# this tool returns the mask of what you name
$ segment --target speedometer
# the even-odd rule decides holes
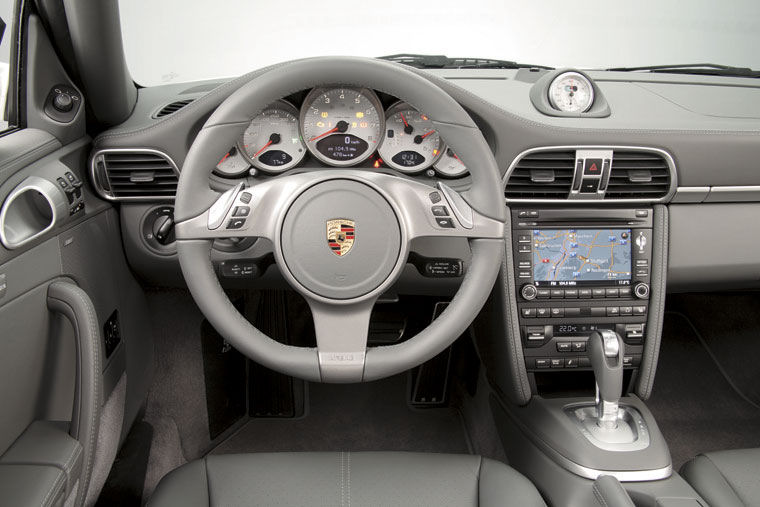
[[[298,164],[306,154],[306,149],[301,138],[297,120],[298,110],[288,102],[281,100],[274,103],[255,116],[243,134],[242,147],[250,162],[259,169],[270,172],[282,172]]]
[[[591,108],[594,100],[594,91],[593,86],[587,77],[577,72],[564,72],[555,78],[550,84],[548,94],[551,105],[556,109],[565,112],[581,113],[586,111]]]
[[[381,140],[385,125],[384,118],[381,114],[382,107],[378,98],[372,90],[352,88],[333,88],[329,89],[319,88],[311,91],[307,96],[302,107],[300,120],[302,135],[308,149],[315,157],[328,164],[336,166],[351,166],[367,159],[376,149]]]
[[[442,142],[439,134],[435,129],[431,120],[425,115],[404,102],[399,102],[389,108],[385,113],[386,121],[386,128],[385,137],[378,151],[384,163],[393,168],[403,172],[419,172],[431,166],[436,160],[440,154]]]

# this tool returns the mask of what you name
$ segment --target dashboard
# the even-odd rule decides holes
[[[281,174],[295,168],[312,166],[339,167],[365,166],[375,169],[388,168],[410,176],[426,173],[428,177],[461,178],[467,174],[467,168],[442,139],[426,114],[395,98],[367,89],[342,86],[330,86],[317,88],[281,99],[267,106],[253,118],[238,141],[222,158],[215,168],[215,173],[220,177],[235,178],[248,174],[254,176],[259,172],[270,175]]]

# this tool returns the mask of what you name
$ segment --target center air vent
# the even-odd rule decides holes
[[[518,160],[509,176],[506,186],[505,195],[507,199],[566,199],[569,195],[574,177],[576,154],[574,150],[562,150],[540,151],[530,153]]]
[[[154,118],[160,118],[174,113],[181,109],[187,105],[194,101],[194,99],[185,99],[170,103],[161,108],[156,114],[155,112]]]
[[[671,175],[670,166],[662,154],[656,152],[641,150],[628,150],[616,149],[614,152],[609,181],[605,195],[605,199],[656,199],[664,197],[669,193],[671,185]]]
[[[95,154],[92,159],[92,170],[95,183],[102,196],[111,200],[173,200],[175,196],[178,182],[178,172],[174,163],[168,156],[160,152],[151,150],[105,150]]]

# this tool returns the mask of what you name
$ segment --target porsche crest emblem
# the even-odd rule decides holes
[[[355,241],[355,223],[352,219],[335,219],[327,220],[326,225],[326,233],[328,246],[337,256],[341,257],[347,254],[351,249]]]

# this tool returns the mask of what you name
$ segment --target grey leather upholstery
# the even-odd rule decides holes
[[[184,506],[188,507],[233,506],[355,506],[392,505],[415,506],[544,506],[543,500],[533,485],[524,477],[504,464],[477,456],[380,452],[374,453],[286,453],[214,455],[184,465],[163,478],[149,502],[149,507]]]
[[[760,507],[760,448],[754,449],[730,450],[707,453],[697,456],[682,467],[681,474],[711,506],[730,507]]]

